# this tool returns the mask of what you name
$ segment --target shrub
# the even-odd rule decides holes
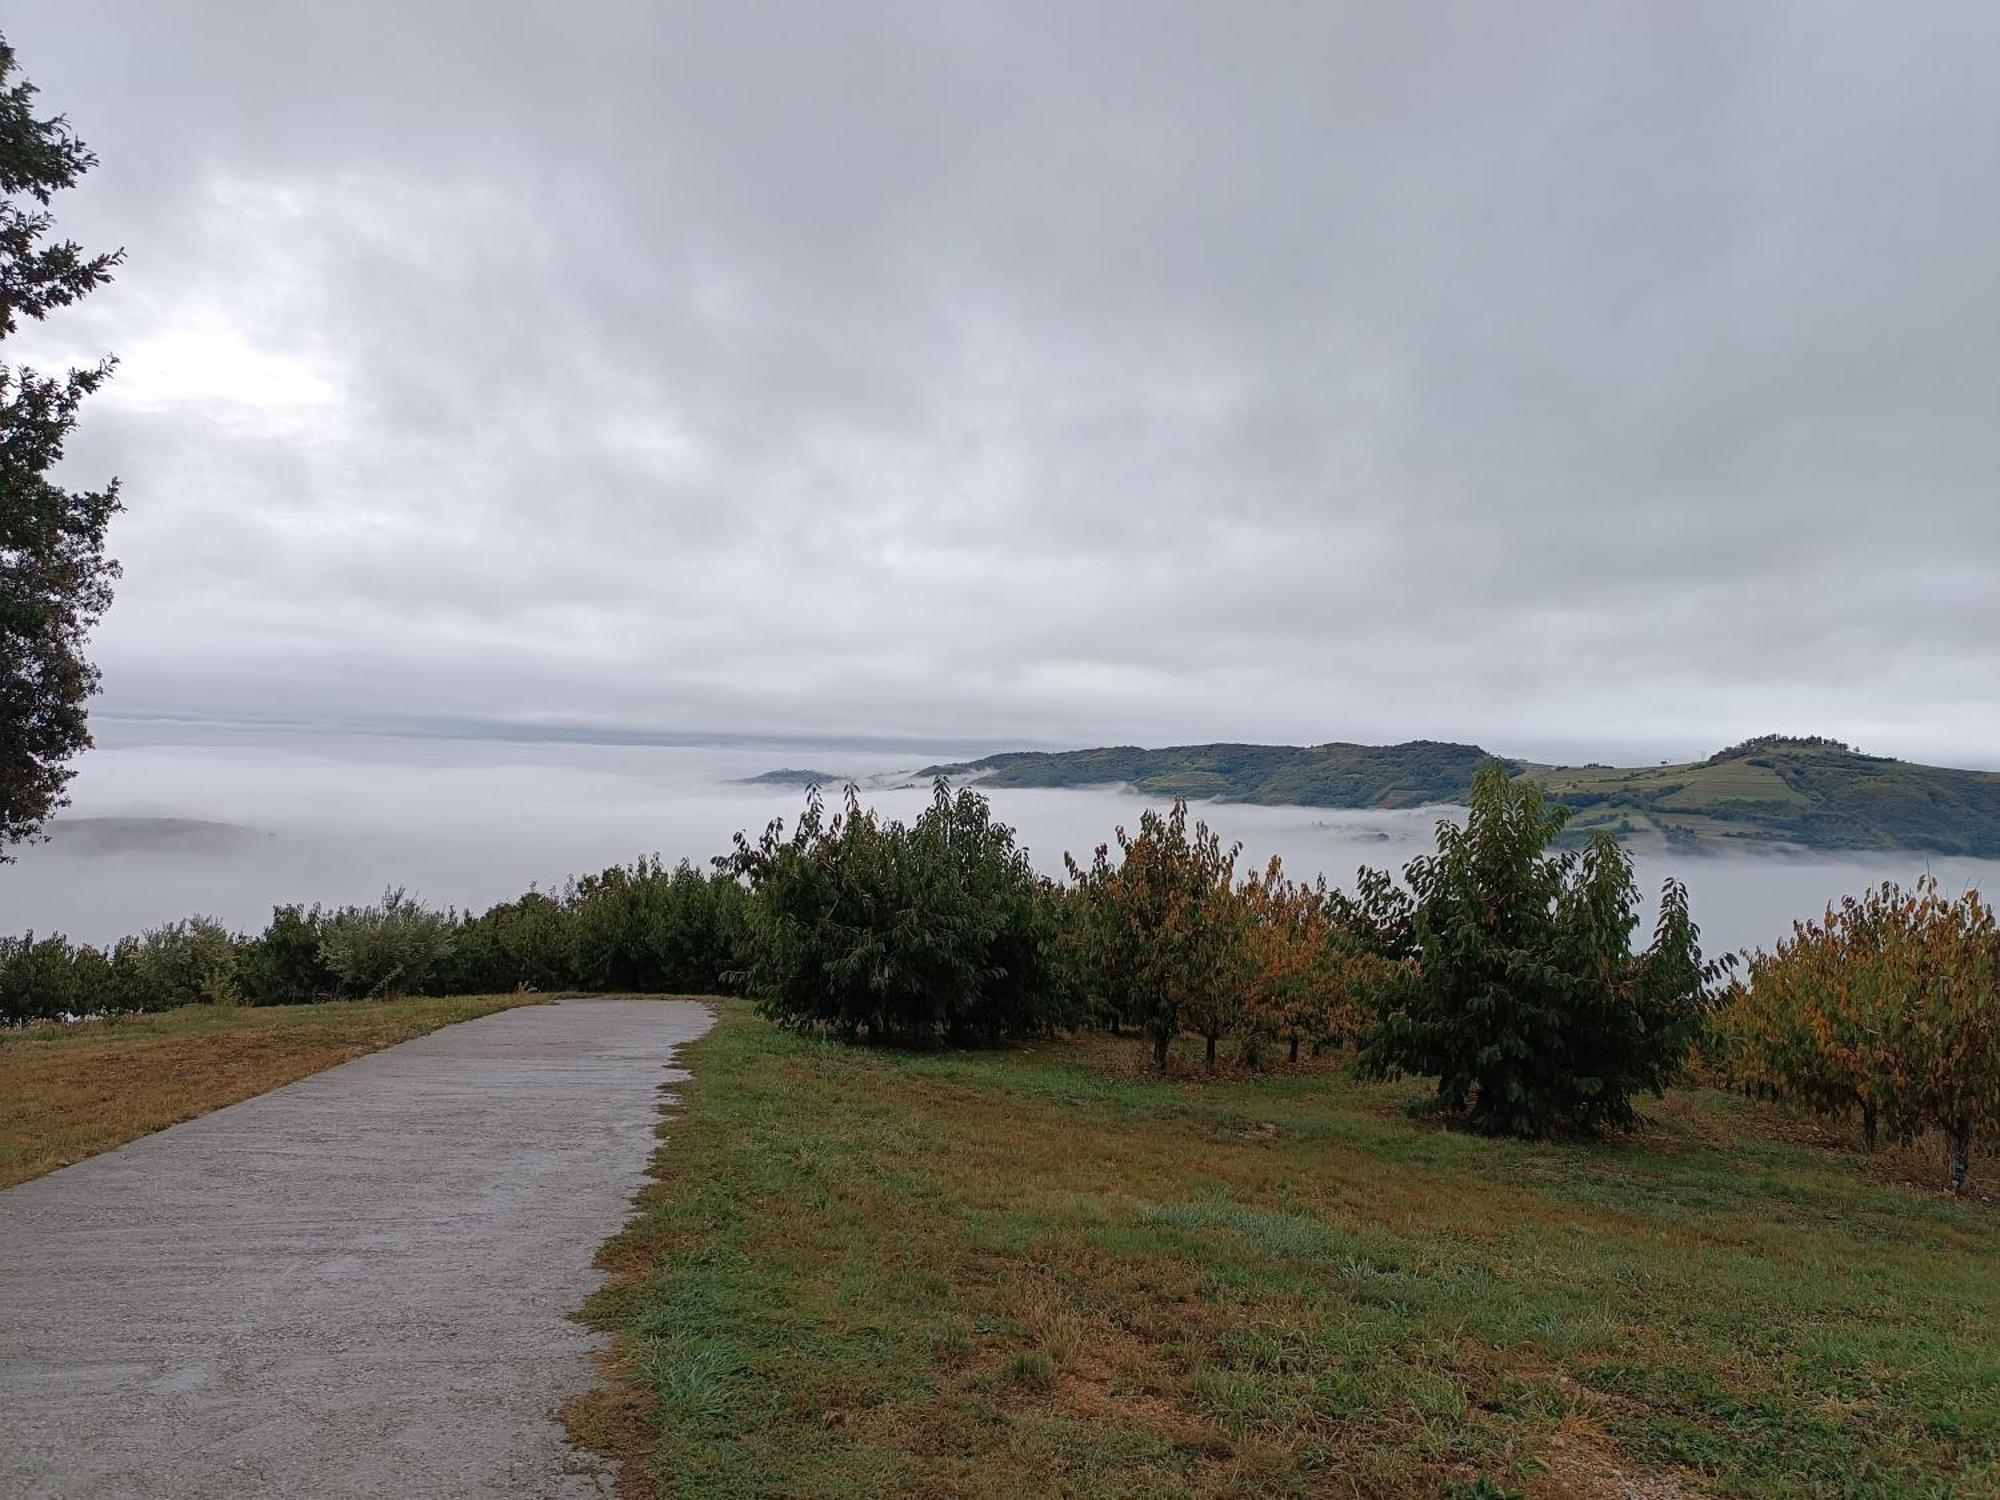
[[[1360,1054],[1364,1069],[1378,1076],[1436,1076],[1437,1106],[1482,1131],[1533,1136],[1564,1130],[1591,1131],[1632,1122],[1634,1093],[1661,1090],[1679,1070],[1705,1012],[1707,979],[1683,886],[1668,881],[1652,946],[1633,952],[1637,897],[1629,858],[1602,832],[1579,851],[1547,852],[1568,816],[1529,781],[1513,782],[1496,762],[1475,776],[1465,825],[1438,824],[1436,852],[1406,865],[1407,897],[1377,873],[1367,887],[1376,909],[1368,931],[1378,940],[1407,931],[1414,978],[1391,989]]]
[[[238,970],[244,997],[254,1004],[269,1005],[314,1003],[333,997],[340,982],[322,954],[327,919],[317,904],[309,908],[296,905],[274,906],[270,923],[259,937],[243,940],[238,946]]]
[[[453,924],[449,917],[407,896],[401,888],[391,888],[378,905],[344,907],[326,919],[321,950],[322,958],[347,994],[364,997],[422,991],[433,970],[452,948]]]
[[[1056,969],[1043,889],[1009,828],[993,821],[985,799],[970,791],[953,792],[940,777],[931,804],[912,826],[881,818],[848,789],[845,812],[828,819],[816,788],[809,792],[805,811],[791,837],[774,821],[755,845],[740,833],[729,869],[752,889],[749,978],[767,1016],[794,1030],[825,1028],[843,1037],[912,1043],[985,1041],[1058,1025],[1065,991]]]

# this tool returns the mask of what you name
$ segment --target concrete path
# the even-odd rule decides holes
[[[707,1029],[708,1012],[689,1001],[585,1001],[515,1009],[431,1033],[0,1193],[0,1497],[397,1497],[593,1497],[611,1493],[610,1476],[566,1446],[552,1410],[596,1382],[595,1339],[567,1319],[600,1280],[589,1268],[596,1247],[625,1221],[651,1150],[670,1049]]]

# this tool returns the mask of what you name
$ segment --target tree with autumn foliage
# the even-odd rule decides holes
[[[1878,1098],[1853,1065],[1856,1037],[1839,1035],[1854,1019],[1853,1007],[1827,1001],[1842,988],[1840,948],[1817,923],[1799,923],[1776,953],[1750,953],[1744,975],[1734,982],[1700,1042],[1699,1057],[1705,1074],[1752,1097],[1789,1100],[1827,1117],[1859,1111],[1866,1145],[1873,1150],[1879,1135]]]
[[[1212,1062],[1216,1037],[1226,1030],[1243,991],[1244,908],[1233,886],[1238,846],[1224,847],[1216,834],[1199,821],[1190,833],[1186,801],[1177,798],[1169,812],[1144,811],[1137,836],[1116,829],[1117,860],[1108,844],[1099,844],[1088,867],[1066,855],[1078,902],[1075,954],[1083,981],[1108,1016],[1143,1027],[1151,1041],[1149,1071],[1164,1072],[1172,1042],[1185,1029],[1205,1034]]]
[[[1993,910],[1975,890],[1947,898],[1929,875],[1907,890],[1890,882],[1828,908],[1822,920],[1801,923],[1773,952],[1755,954],[1710,1028],[1703,1059],[1726,1083],[1791,1099],[1820,1114],[1859,1112],[1871,1147],[1881,1131],[1905,1142],[1934,1127],[1945,1134],[1951,1157],[1951,1186],[1958,1191],[1967,1177],[1973,1143],[2000,1131],[2000,930]]]
[[[1322,879],[1309,885],[1287,878],[1280,859],[1274,856],[1263,871],[1248,876],[1239,892],[1245,915],[1245,994],[1242,1006],[1242,1029],[1248,1044],[1272,1037],[1285,1043],[1290,1061],[1297,1063],[1301,1046],[1355,1040],[1368,1014],[1364,999],[1392,981],[1391,965],[1359,949],[1340,926],[1340,906]]]

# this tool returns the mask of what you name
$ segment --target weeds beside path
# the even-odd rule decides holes
[[[1783,1138],[1751,1107],[1717,1094],[1674,1096],[1637,1140],[1602,1146],[1533,1145],[1460,1136],[1403,1117],[1408,1089],[1358,1085],[1324,1069],[1212,1082],[1144,1082],[1136,1042],[1085,1041],[990,1053],[900,1054],[824,1044],[778,1032],[735,1003],[682,1061],[692,1071],[638,1220],[605,1251],[615,1281],[593,1301],[593,1320],[620,1335],[619,1384],[571,1409],[572,1428],[672,1496],[1206,1496],[1524,1494],[1539,1497],[1974,1495],[2000,1490],[2000,1222],[1991,1209],[1883,1183],[1850,1155]]]
[[[45,1025],[0,1033],[0,1189],[14,1185],[161,1129],[449,1024],[544,998],[532,994],[259,1007],[193,1006],[162,1013],[65,1026]]]

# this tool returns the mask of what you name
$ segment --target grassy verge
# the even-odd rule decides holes
[[[505,995],[250,1008],[197,1006],[145,1016],[0,1033],[0,1188],[13,1185],[158,1130],[428,1031],[541,997]]]
[[[1465,1138],[1405,1118],[1410,1090],[1357,1085],[1322,1070],[1202,1084],[1141,1081],[1135,1043],[1081,1042],[991,1054],[889,1055],[789,1037],[735,1006],[682,1060],[693,1071],[639,1218],[605,1253],[614,1276],[590,1315],[619,1334],[618,1383],[571,1411],[572,1428],[668,1494],[826,1496],[1494,1495],[1609,1497],[1994,1494],[2000,1483],[2000,1223],[1988,1205],[1952,1202],[1880,1180],[1850,1154],[1787,1139],[1752,1107],[1706,1093],[1670,1098],[1639,1140],[1611,1147],[1522,1145]]]

